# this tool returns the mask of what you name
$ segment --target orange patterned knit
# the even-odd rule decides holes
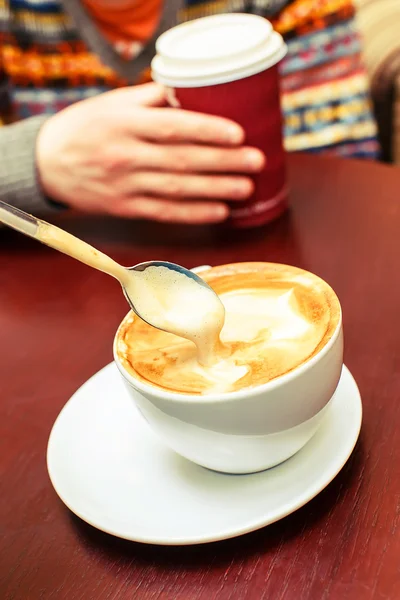
[[[142,45],[146,43],[151,37],[155,31],[161,14],[163,0],[109,0],[106,2],[100,2],[97,0],[83,0],[88,11],[96,22],[105,37],[114,44],[121,54],[128,59],[135,55]]]

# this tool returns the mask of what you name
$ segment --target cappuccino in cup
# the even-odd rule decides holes
[[[211,319],[201,327],[204,315],[195,303],[180,304],[183,337],[163,332],[148,325],[130,312],[121,324],[114,339],[114,358],[130,396],[150,426],[165,444],[182,456],[204,467],[227,473],[250,473],[272,467],[294,455],[309,441],[321,424],[340,379],[343,361],[343,339],[340,303],[333,289],[316,275],[292,266],[266,263],[239,263],[207,268],[201,275],[218,295],[215,306],[222,300],[224,319],[220,310],[210,311]],[[208,297],[211,307],[215,301]]]
[[[154,328],[132,315],[127,317],[120,328],[118,336],[118,351],[120,360],[132,376],[145,383],[171,392],[196,395],[231,392],[264,384],[288,373],[311,359],[328,342],[336,328],[340,317],[340,306],[335,294],[328,284],[315,275],[294,267],[261,263],[242,263],[214,268],[204,274],[205,279],[218,295],[225,308],[225,322],[221,331],[220,314],[214,317],[219,320],[215,327],[204,327],[203,334],[206,339],[202,346],[214,349],[210,357],[201,364],[198,359],[196,346],[190,341]],[[186,304],[186,314],[194,323],[199,316],[195,307]],[[220,340],[207,339],[220,333]]]

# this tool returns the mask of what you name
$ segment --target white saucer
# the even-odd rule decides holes
[[[361,424],[362,410],[360,395],[356,384],[348,369],[344,367],[340,383],[321,427],[304,449],[286,462],[265,472],[249,475],[225,475],[206,470],[180,457],[164,446],[152,432],[129,398],[114,364],[110,364],[94,376],[79,389],[64,407],[55,423],[49,439],[47,458],[48,469],[53,486],[62,500],[76,515],[99,529],[125,539],[154,544],[173,545],[202,543],[225,539],[252,531],[279,520],[304,505],[326,487],[342,468],[352,452],[358,437]]]

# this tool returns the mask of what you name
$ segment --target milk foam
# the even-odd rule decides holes
[[[268,329],[271,339],[281,339],[301,337],[305,335],[310,324],[305,318],[300,315],[296,302],[293,288],[285,291],[269,289],[271,290],[241,290],[228,293],[223,295],[223,302],[226,312],[226,325],[222,334],[222,340],[231,342],[239,340],[250,341],[258,336],[260,330]]]

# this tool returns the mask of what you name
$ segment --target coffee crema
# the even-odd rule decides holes
[[[124,320],[117,333],[117,354],[123,366],[137,380],[171,392],[195,395],[230,392],[264,384],[291,371],[309,360],[322,349],[334,334],[340,319],[340,305],[336,295],[329,285],[317,276],[296,267],[267,263],[240,263],[215,267],[205,272],[201,275],[217,293],[225,307],[225,323],[222,330],[220,351],[211,366],[202,366],[197,362],[195,345],[189,341],[172,334],[155,329],[130,312]]]

